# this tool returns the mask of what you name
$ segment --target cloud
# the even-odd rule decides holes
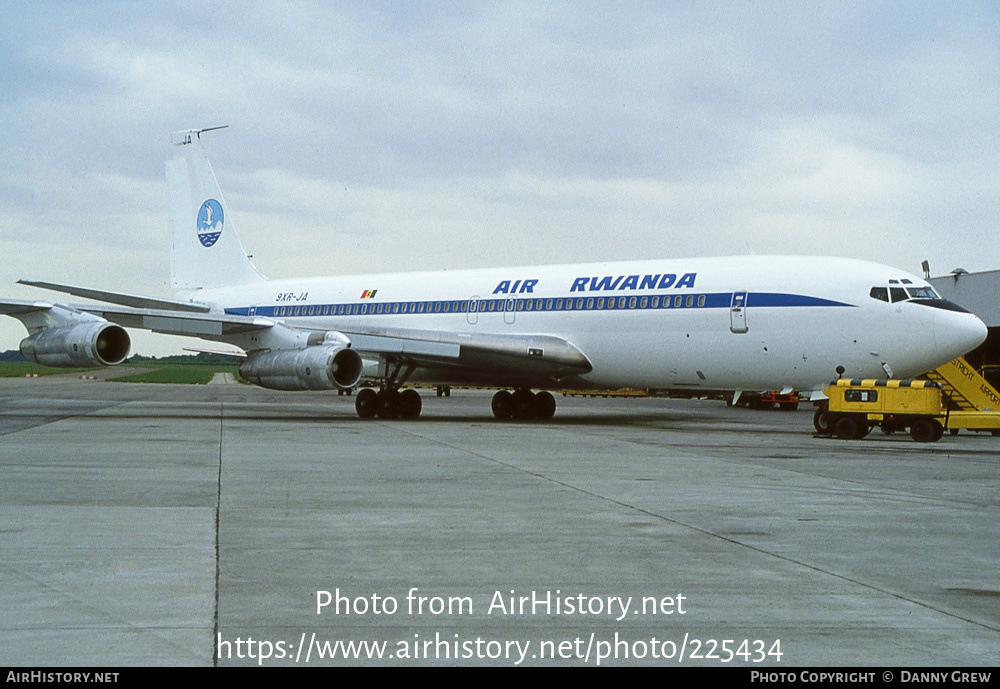
[[[997,268],[1000,252],[993,240],[996,225],[1000,46],[998,11],[992,3],[595,3],[181,3],[149,5],[110,1],[88,3],[5,3],[0,6],[0,119],[0,285],[27,274],[129,291],[165,293],[167,278],[163,166],[171,130],[227,124],[231,129],[210,135],[206,143],[244,242],[266,273],[277,276],[395,270],[745,252],[831,254],[873,259],[911,269],[926,257],[943,272],[959,264],[971,270]],[[2,295],[24,296],[23,287],[2,288]],[[0,348],[12,347],[7,329],[0,331]]]

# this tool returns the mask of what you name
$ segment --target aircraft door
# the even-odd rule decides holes
[[[516,298],[507,298],[504,303],[504,322],[507,324],[513,324],[515,320]]]
[[[478,296],[473,296],[468,299],[467,319],[468,323],[473,325],[477,324],[478,320],[479,298]]]
[[[746,319],[746,312],[747,292],[734,292],[732,296],[730,315],[731,315],[731,332],[738,334],[749,332]]]

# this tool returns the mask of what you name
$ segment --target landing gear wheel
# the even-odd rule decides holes
[[[387,390],[382,390],[377,393],[376,408],[376,412],[379,417],[383,419],[393,419],[398,417],[400,395],[397,391]]]
[[[510,392],[504,390],[500,390],[492,397],[491,408],[494,416],[499,419],[509,419],[513,415],[514,403],[513,397]]]
[[[556,409],[556,401],[552,394],[546,391],[541,391],[535,395],[535,406],[536,418],[540,420],[548,420],[552,418]]]
[[[418,392],[413,389],[407,389],[400,392],[397,402],[397,409],[399,417],[403,419],[415,419],[419,417],[422,407],[422,401]]]
[[[556,403],[554,396],[545,390],[536,394],[527,389],[519,389],[512,393],[503,389],[493,396],[491,407],[494,416],[499,419],[538,420],[550,420],[555,413]]]
[[[376,391],[370,388],[363,388],[357,393],[356,400],[356,411],[359,417],[363,419],[371,419],[376,415],[377,407],[377,395]]]
[[[516,419],[525,420],[536,418],[536,396],[528,390],[520,390],[514,393],[513,398],[514,405],[513,414]]]
[[[911,425],[910,430],[910,434],[914,441],[919,442],[936,442],[943,436],[943,428],[940,423],[933,419],[921,418],[914,421]]]

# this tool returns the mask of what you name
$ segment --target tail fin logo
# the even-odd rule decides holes
[[[207,248],[213,246],[217,241],[222,232],[224,223],[224,214],[220,203],[214,199],[208,199],[202,205],[199,211],[197,219],[197,227],[199,240],[203,246]]]

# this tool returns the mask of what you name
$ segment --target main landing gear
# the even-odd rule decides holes
[[[365,388],[358,390],[355,396],[355,405],[358,416],[363,419],[379,418],[412,420],[419,417],[422,407],[422,401],[419,393],[413,389],[400,390],[398,385],[388,385],[377,391],[371,388]],[[548,420],[553,417],[556,407],[556,401],[552,394],[546,391],[534,393],[527,389],[519,389],[513,392],[504,390],[496,393],[492,399],[491,405],[494,416],[499,419],[534,420]]]
[[[384,389],[377,391],[371,388],[365,388],[358,391],[355,405],[358,416],[364,419],[369,419],[377,416],[384,419],[415,419],[419,417],[422,407],[422,401],[418,392],[413,389],[398,390]]]
[[[538,420],[547,420],[553,417],[556,407],[556,401],[552,394],[546,391],[534,393],[527,389],[521,388],[512,393],[505,390],[497,392],[492,399],[491,405],[494,416],[499,419]]]
[[[356,395],[356,412],[361,419],[369,419],[377,416],[383,419],[417,419],[421,413],[422,403],[419,393],[413,389],[399,389],[416,367],[411,364],[403,368],[403,364],[399,362],[385,381],[384,387],[377,392],[371,388],[362,388]]]

